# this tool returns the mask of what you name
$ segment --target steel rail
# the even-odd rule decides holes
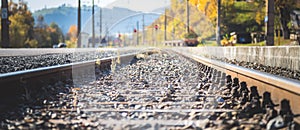
[[[286,99],[290,101],[291,108],[294,114],[300,114],[300,104],[299,106],[300,98],[300,81],[279,76],[251,69],[250,69],[235,65],[226,63],[219,61],[202,57],[202,56],[192,54],[185,52],[173,50],[176,53],[190,59],[198,62],[205,65],[226,73],[227,74],[232,76],[232,78],[239,78],[239,81],[244,81],[247,83],[247,87],[256,86],[260,95],[261,95],[265,92],[269,92],[271,93],[271,97],[274,102],[275,103],[279,105],[281,100]],[[295,119],[299,124],[300,120],[300,117],[296,117]]]
[[[91,61],[87,61],[72,63],[68,64],[58,65],[46,67],[37,68],[28,70],[25,70],[13,72],[8,73],[0,74],[0,82],[1,84],[6,81],[19,80],[27,79],[49,74],[58,72],[62,72],[73,68],[82,67],[89,65],[93,65],[95,64],[97,60],[89,60]],[[108,58],[106,58],[100,59],[101,63],[105,63],[109,61],[109,59],[112,58],[118,58],[116,57],[112,57]]]
[[[90,65],[95,65],[96,62],[104,63],[111,62],[112,59],[122,58],[123,57],[127,57],[131,56],[132,57],[140,53],[141,52],[136,52],[138,53],[131,53],[118,56],[114,56],[106,58],[99,59],[86,61],[79,62],[53,66],[37,68],[28,70],[25,70],[7,73],[0,74],[0,83],[10,80],[14,80],[16,79],[21,80],[27,78],[32,78],[40,76],[58,72],[62,72],[74,68],[72,69],[83,67]]]
[[[85,70],[92,69],[96,67],[101,69],[106,68],[110,69],[112,62],[116,62],[117,65],[130,64],[131,61],[136,58],[136,55],[143,53],[147,53],[151,50],[148,50],[120,55],[99,59],[87,61],[73,63],[53,66],[33,69],[8,73],[0,74],[0,90],[1,88],[0,95],[0,111],[7,108],[2,108],[2,106],[7,106],[14,105],[14,106],[20,103],[20,98],[23,94],[27,97],[34,97],[34,93],[41,91],[43,87],[54,84],[60,81],[66,81],[75,77],[72,76],[74,70]]]
[[[267,73],[251,69],[250,69],[235,65],[226,63],[219,61],[206,58],[195,55],[191,55],[192,58],[198,60],[196,61],[200,61],[205,64],[214,66],[214,68],[217,68],[223,70],[229,70],[238,74],[246,76],[253,79],[258,80],[265,83],[275,86],[295,94],[300,95],[300,81],[294,80],[295,79],[290,79],[280,76],[274,75]],[[289,87],[284,87],[287,86]]]

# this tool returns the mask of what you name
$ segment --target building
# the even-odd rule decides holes
[[[80,34],[81,38],[81,46],[78,48],[85,48],[89,47],[89,34],[85,32],[81,32]]]

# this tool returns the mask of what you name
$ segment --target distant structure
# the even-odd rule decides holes
[[[291,21],[293,29],[298,30],[300,30],[300,11],[296,10],[294,10],[291,14]]]

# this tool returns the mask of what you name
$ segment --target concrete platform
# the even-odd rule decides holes
[[[173,48],[177,50],[192,52],[191,53],[204,56],[210,58],[224,58],[231,59],[229,60],[235,59],[238,61],[257,62],[255,63],[271,66],[281,67],[290,69],[295,70],[300,70],[300,46],[280,46],[276,47],[195,47]]]

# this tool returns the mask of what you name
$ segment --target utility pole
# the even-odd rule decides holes
[[[189,4],[189,0],[187,0],[186,6],[187,10],[187,27],[186,25],[187,33],[191,32],[190,31],[189,26],[189,20],[190,22],[189,17],[190,13]]]
[[[266,9],[267,15],[265,20],[266,24],[266,45],[269,46],[274,46],[274,20],[275,16],[274,18],[275,9],[274,9],[275,7],[274,0],[267,0],[266,5],[267,3]]]
[[[145,22],[144,13],[142,17],[142,23],[143,21],[142,26],[142,30],[143,28],[142,32],[143,34],[142,35],[142,39],[143,41],[142,42],[144,46],[145,42]]]
[[[81,46],[81,34],[80,36],[81,30],[81,0],[78,0],[78,14],[77,29],[77,40],[78,38],[77,43],[77,47],[80,48]]]
[[[2,3],[1,10],[2,10],[1,15],[1,28],[2,26],[1,35],[1,46],[2,48],[6,48],[10,47],[9,44],[10,46],[9,39],[9,21],[8,17],[9,19],[8,6],[8,1],[6,0],[2,0],[2,1],[1,5]]]
[[[137,36],[137,45],[139,45],[139,21],[137,21],[137,32],[136,30]]]
[[[107,26],[107,23],[105,23],[106,26],[105,31],[106,29],[106,33],[105,38],[108,40],[106,42],[108,43],[106,43],[108,47],[109,45],[110,37],[109,36],[110,34],[108,33],[110,33]]]
[[[102,41],[102,7],[100,7],[100,38],[99,36],[100,40],[100,45]]]
[[[92,47],[95,47],[95,23],[94,25],[95,21],[95,19],[94,12],[95,14],[94,5],[94,0],[92,0]]]
[[[216,37],[217,45],[220,46],[221,46],[221,41],[220,43],[221,39],[220,37],[221,35],[221,31],[220,27],[221,21],[221,15],[220,17],[221,13],[220,15],[221,11],[221,0],[217,0],[217,22],[216,33]]]
[[[167,41],[167,9],[165,9],[165,15],[164,28],[164,41]]]

